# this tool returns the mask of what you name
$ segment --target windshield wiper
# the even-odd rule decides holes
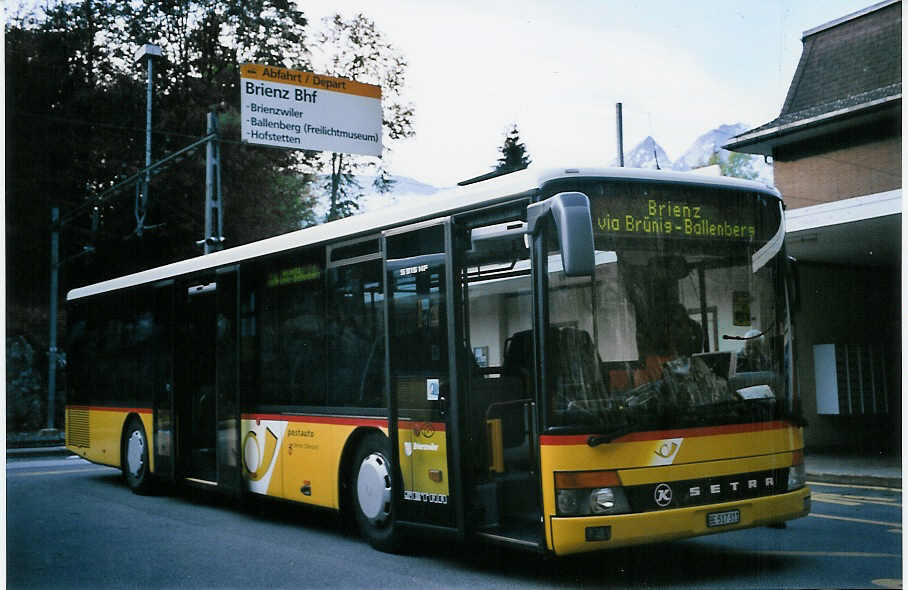
[[[605,443],[608,443],[627,434],[629,434],[637,430],[637,428],[630,425],[627,425],[618,427],[606,432],[598,434],[590,435],[587,440],[587,444],[591,447],[595,447]]]
[[[721,335],[723,340],[737,340],[744,341],[756,339],[761,337],[765,335],[767,331],[764,331],[752,336],[737,336],[725,334]]]

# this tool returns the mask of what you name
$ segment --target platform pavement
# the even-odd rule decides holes
[[[864,455],[840,453],[813,452],[807,451],[805,462],[808,482],[840,483],[844,484],[873,485],[901,489],[902,470],[900,456],[876,454]]]
[[[836,453],[808,452],[805,459],[808,482],[816,482],[882,486],[901,489],[901,457],[880,455],[863,456],[850,454]],[[66,456],[72,454],[64,445],[32,448],[7,448],[6,460],[36,457]]]

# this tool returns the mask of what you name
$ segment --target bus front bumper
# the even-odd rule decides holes
[[[550,517],[551,547],[557,555],[564,555],[646,543],[657,542],[773,524],[805,516],[810,512],[810,491],[808,486],[792,492],[747,500],[667,510],[611,516],[579,517]],[[711,527],[707,525],[708,514],[725,513],[739,510],[739,521],[735,524]]]

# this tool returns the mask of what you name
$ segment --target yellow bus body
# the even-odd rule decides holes
[[[676,539],[781,522],[808,514],[810,490],[806,487],[794,491],[738,501],[609,516],[558,517],[556,513],[554,473],[603,470],[616,471],[623,487],[775,470],[792,466],[795,453],[803,449],[803,429],[782,423],[669,431],[628,436],[591,448],[582,437],[541,436],[540,456],[546,547],[557,556]],[[386,419],[244,414],[241,424],[241,446],[239,453],[246,487],[250,492],[332,509],[340,509],[339,486],[342,454],[356,428],[373,428],[387,434]],[[93,463],[121,467],[120,445],[127,418],[138,415],[152,441],[152,411],[146,408],[67,407],[67,449]],[[433,437],[435,427],[442,431],[444,424],[401,425],[399,453],[404,486],[408,490],[449,495],[444,432]],[[714,511],[740,509],[740,523],[711,529],[706,524],[706,515]],[[610,526],[610,538],[605,541],[588,541],[585,534],[588,527]],[[416,445],[430,445],[431,453],[418,452]],[[429,472],[440,473],[439,481],[432,481]],[[154,452],[148,455],[154,473]]]
[[[135,415],[141,419],[149,444],[152,440],[153,415],[151,408],[139,408],[66,406],[66,448],[75,454],[94,463],[121,468],[121,446],[123,431],[129,417]],[[149,470],[154,474],[154,449],[148,448]]]
[[[609,516],[560,517],[556,515],[554,473],[564,471],[616,471],[623,486],[654,484],[758,472],[790,467],[796,451],[803,450],[803,429],[780,422],[759,424],[682,430],[632,435],[591,448],[582,437],[543,437],[540,452],[546,540],[548,549],[559,555],[682,538],[780,522],[806,515],[809,510],[809,489],[805,487],[791,492],[721,503]],[[706,526],[706,515],[714,511],[740,509],[740,523],[711,529]],[[586,528],[610,526],[610,539],[606,541],[586,541]]]

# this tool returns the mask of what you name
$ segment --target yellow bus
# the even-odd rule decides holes
[[[67,448],[90,461],[121,468],[128,487],[142,494],[156,481],[203,487],[232,495],[257,494],[343,511],[376,549],[394,551],[413,533],[481,540],[559,555],[777,524],[808,514],[811,494],[805,485],[802,418],[792,376],[793,263],[785,256],[783,203],[777,190],[755,182],[668,172],[625,169],[529,169],[452,189],[407,207],[392,207],[71,290],[68,294]]]

